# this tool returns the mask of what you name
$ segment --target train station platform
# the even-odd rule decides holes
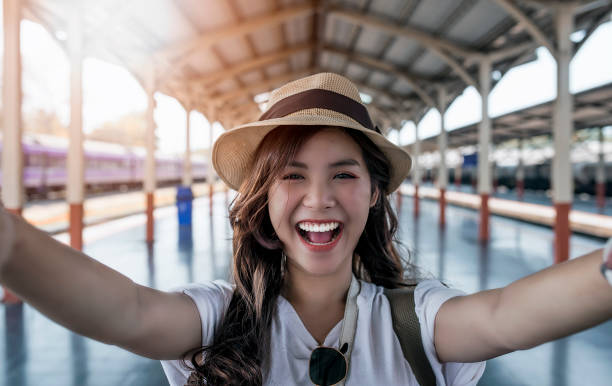
[[[491,239],[487,245],[477,242],[478,213],[471,209],[449,204],[447,210],[447,228],[441,231],[437,224],[438,204],[430,199],[421,201],[420,215],[415,220],[411,198],[406,196],[398,208],[400,225],[398,237],[411,252],[411,258],[424,272],[468,293],[506,285],[517,279],[549,266],[552,262],[553,232],[547,227],[498,216],[491,216]],[[114,268],[141,284],[164,290],[189,282],[197,282],[228,277],[231,248],[231,231],[227,217],[228,196],[220,192],[214,195],[212,217],[209,213],[209,200],[207,196],[194,200],[193,227],[182,230],[178,227],[176,209],[172,206],[156,209],[155,244],[149,248],[145,242],[145,215],[139,214],[88,227],[85,231],[85,253]],[[0,308],[0,365],[0,386],[47,385],[131,385],[135,386],[168,385],[159,362],[139,357],[126,351],[79,336],[53,323],[28,305],[7,305]],[[489,361],[480,385],[536,385],[573,386],[584,385],[586,376],[590,386],[610,385],[612,371],[612,321],[585,332],[529,350],[517,352]],[[573,234],[570,245],[572,258],[603,246],[602,239]],[[66,240],[67,235],[58,234],[57,238]]]
[[[549,200],[533,193],[527,194],[523,201],[518,200],[509,193],[501,193],[489,198],[488,206],[491,213],[498,215],[549,227],[553,226],[555,218],[555,210]],[[579,200],[577,204],[578,210],[572,208],[569,219],[571,231],[606,239],[612,237],[612,207],[609,205],[604,208],[604,214],[595,213],[595,205],[582,204]],[[446,191],[445,198],[448,204],[474,209],[480,209],[480,196],[462,189],[456,190],[450,189]],[[439,197],[439,190],[433,186],[419,185],[419,197],[437,201]],[[405,184],[400,187],[402,195],[414,196],[414,186],[409,184]]]

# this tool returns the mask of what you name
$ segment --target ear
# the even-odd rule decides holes
[[[371,197],[370,206],[369,206],[370,208],[374,207],[379,197],[380,191],[378,187],[376,187]]]

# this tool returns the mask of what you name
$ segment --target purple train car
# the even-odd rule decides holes
[[[138,147],[129,147],[117,144],[94,141],[84,141],[84,147],[86,192],[91,193],[103,191],[118,190],[125,191],[132,188],[140,188],[144,179],[145,149]],[[50,192],[60,192],[65,190],[67,179],[67,159],[68,139],[60,137],[38,134],[25,134],[23,138],[24,182],[26,193],[30,199],[47,197]],[[156,156],[157,181],[159,186],[176,184],[180,182],[183,171],[183,161],[180,157]],[[192,157],[192,170],[194,181],[204,181],[207,174],[207,161],[201,158]],[[2,151],[2,141],[0,136],[0,155]],[[0,168],[0,178],[2,173]]]

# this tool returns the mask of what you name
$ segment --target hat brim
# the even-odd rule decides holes
[[[348,119],[335,119],[331,117],[323,117],[319,115],[296,115],[253,122],[238,126],[222,134],[215,142],[213,147],[212,160],[213,166],[221,179],[232,189],[238,190],[241,184],[254,162],[254,153],[262,139],[271,131],[280,126],[290,126],[294,125],[307,126],[329,126],[349,128],[362,132],[382,151],[390,162],[391,176],[387,189],[387,194],[395,191],[407,176],[411,167],[411,157],[405,150],[386,139],[383,135],[364,127],[358,123]]]

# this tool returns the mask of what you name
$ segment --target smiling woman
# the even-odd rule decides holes
[[[415,282],[414,267],[402,259],[395,247],[397,221],[388,197],[409,174],[411,156],[389,141],[374,127],[353,83],[337,74],[322,73],[292,82],[271,93],[269,107],[258,121],[242,125],[221,135],[213,147],[213,163],[221,179],[239,192],[228,214],[233,227],[233,256],[232,283],[218,281],[188,285],[170,294],[138,285],[121,274],[57,242],[0,208],[0,282],[53,320],[77,332],[151,358],[160,359],[171,385],[309,385],[379,384],[476,385],[484,371],[484,360],[572,334],[612,318],[612,289],[601,273],[601,249],[519,280],[506,287],[467,295],[433,280],[422,280],[413,286],[413,296],[397,304],[388,294]],[[414,314],[415,329],[396,322],[398,313]],[[416,363],[404,352],[406,344],[420,349]]]

